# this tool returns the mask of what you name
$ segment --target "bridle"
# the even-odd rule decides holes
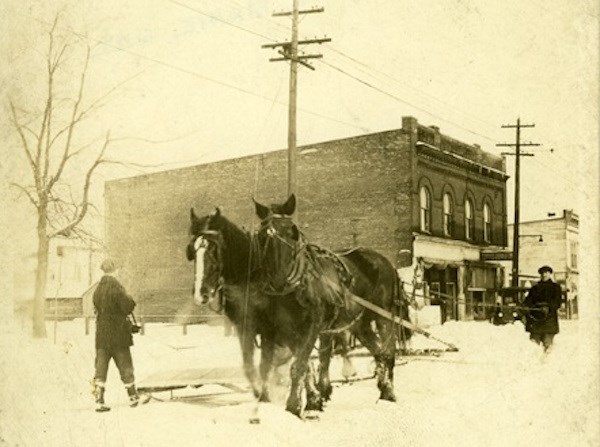
[[[219,296],[217,309],[211,305],[212,299],[207,303],[208,308],[215,313],[222,313],[224,305],[224,298],[223,287],[224,283],[223,272],[223,239],[221,233],[215,230],[204,230],[194,239],[195,261],[197,262],[198,251],[202,248],[206,248],[206,254],[210,255],[214,251],[214,263],[211,259],[211,264],[216,265],[216,270],[217,282],[213,294]],[[196,246],[196,241],[201,238],[201,243]],[[213,250],[208,249],[212,246],[216,248]]]
[[[273,285],[273,273],[266,268],[261,269],[265,277],[263,288],[264,292],[271,295],[286,295],[294,291],[301,286],[304,275],[306,271],[307,263],[306,251],[308,244],[304,235],[291,220],[290,216],[278,214],[271,214],[261,222],[259,233],[264,232],[266,237],[261,247],[260,238],[256,238],[258,246],[260,264],[267,258],[267,251],[273,243],[278,242],[283,244],[292,250],[292,258],[286,269],[287,272],[286,277],[285,284],[282,288],[278,288]],[[280,235],[278,231],[273,224],[273,220],[286,220],[292,223],[297,231],[298,237],[293,243]]]

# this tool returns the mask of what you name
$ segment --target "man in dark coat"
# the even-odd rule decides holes
[[[531,288],[523,304],[526,311],[526,331],[530,333],[530,339],[538,344],[542,344],[546,353],[552,345],[554,336],[559,332],[558,311],[561,305],[562,292],[560,286],[553,281],[551,277],[553,271],[551,267],[547,266],[543,266],[537,271],[541,276],[541,280]]]
[[[134,370],[130,348],[133,344],[131,325],[128,316],[134,309],[135,303],[118,280],[113,276],[117,269],[115,262],[109,258],[101,263],[101,269],[105,274],[101,279],[93,295],[93,302],[96,314],[96,325],[95,344],[96,352],[94,386],[94,391],[97,406],[96,411],[103,412],[111,409],[105,405],[104,398],[105,386],[109,362],[113,359],[119,371],[121,379],[125,386],[129,397],[131,406],[136,406],[140,400],[135,385]]]

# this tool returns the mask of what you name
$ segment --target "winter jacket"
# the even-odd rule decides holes
[[[135,302],[126,292],[124,288],[116,278],[105,274],[101,279],[93,295],[93,302],[97,316],[96,319],[96,336],[95,341],[96,349],[105,349],[109,350],[128,347],[133,345],[133,341],[131,331],[131,324],[127,317],[133,310],[135,306]]]
[[[526,331],[535,334],[557,334],[559,331],[558,316],[557,312],[561,305],[562,298],[562,294],[560,286],[551,280],[546,281],[541,281],[532,287],[523,303],[524,307],[529,308],[541,308],[543,311],[527,311]]]

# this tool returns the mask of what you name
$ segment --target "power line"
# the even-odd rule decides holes
[[[332,45],[325,44],[325,47],[345,58],[365,68],[381,75],[403,86],[439,103],[440,104],[465,116],[475,120],[492,128],[497,126],[493,123],[487,122],[476,116],[459,109],[452,105],[443,101],[435,96],[404,83],[392,76],[382,71],[372,67],[341,51],[336,49]],[[279,28],[287,31],[287,28],[282,25],[267,18],[257,13],[253,10],[249,8],[241,6],[237,1],[231,0],[226,0],[230,5],[239,10],[243,10],[251,13],[256,17],[265,20],[268,24],[276,26]],[[373,77],[373,75],[363,70],[360,70],[364,73]]]
[[[64,28],[62,29],[82,39],[94,42],[101,45],[138,57],[138,58],[150,61],[158,65],[211,82],[270,102],[274,100],[273,98],[257,93],[251,91],[241,87],[215,79],[191,70],[151,57],[111,44],[105,42],[101,40],[92,38],[71,29]],[[371,131],[367,127],[358,125],[303,108],[297,108],[302,112],[328,120],[334,122],[358,129],[362,131]],[[33,19],[47,26],[51,26],[51,23],[33,17]],[[282,101],[274,101],[278,104],[287,106],[287,103]],[[26,17],[31,18],[31,16]]]
[[[365,81],[343,70],[324,61],[320,60],[323,63],[338,71],[379,92],[396,100],[419,110],[435,118],[453,125],[466,131],[472,134],[480,137],[492,142],[496,142],[497,140],[477,132],[471,130],[459,124],[428,111],[421,107],[413,104]],[[179,5],[203,15],[214,19],[220,22],[233,27],[239,30],[258,36],[263,37],[269,40],[273,40],[268,37],[234,24],[228,21],[206,13],[195,8],[189,7],[175,0],[167,0],[173,3]],[[347,55],[352,60],[364,66],[367,65]],[[431,97],[442,103],[442,101],[432,96]],[[341,54],[344,54],[335,50],[333,50]],[[485,124],[490,125],[489,123],[484,122]]]
[[[213,15],[207,13],[198,9],[187,5],[178,1],[174,0],[167,0],[170,2],[177,5],[190,10],[219,22],[230,26],[258,37],[268,40],[272,40],[270,37],[232,23]]]
[[[496,128],[496,125],[481,119],[481,118],[459,109],[448,103],[443,101],[435,96],[423,91],[403,82],[392,76],[382,71],[370,66],[343,52],[334,48],[330,45],[324,45],[332,51],[365,68],[381,75],[395,82],[400,85],[416,92],[450,109],[460,113],[465,116],[473,119],[492,128]],[[375,77],[367,72],[365,73]]]
[[[321,59],[320,62],[361,83],[362,84],[391,98],[423,112],[441,121],[446,122],[462,129],[472,134],[493,142],[497,141],[496,140],[479,133],[471,130],[459,124],[428,111],[425,109],[388,92],[341,69]]]

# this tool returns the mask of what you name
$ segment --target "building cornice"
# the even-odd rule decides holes
[[[422,141],[417,141],[416,144],[419,155],[424,155],[442,163],[461,169],[465,169],[479,174],[485,177],[490,177],[497,180],[506,181],[509,177],[506,173],[500,170],[487,166],[451,152],[443,150],[437,147]]]

